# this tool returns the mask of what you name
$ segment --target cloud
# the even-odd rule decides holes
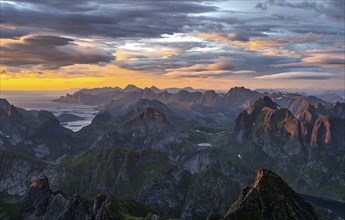
[[[313,0],[306,0],[300,1],[290,0],[266,0],[265,2],[261,2],[257,3],[255,8],[266,10],[270,7],[275,6],[280,7],[284,7],[296,9],[303,9],[312,10],[320,14],[325,15],[334,19],[339,20],[344,20],[345,17],[344,12],[344,4],[343,0],[325,0],[321,1]]]
[[[345,55],[343,50],[308,50],[302,52],[303,57],[299,62],[295,62],[277,65],[277,66],[286,67],[311,66],[316,66],[324,68],[340,69],[344,69],[345,67]]]
[[[67,66],[75,64],[97,64],[103,62],[109,62],[113,60],[113,56],[105,51],[96,48],[88,47],[84,47],[77,45],[73,39],[63,37],[47,35],[29,35],[18,40],[10,41],[9,43],[3,42],[0,48],[1,62],[2,65],[13,67],[18,67],[22,66],[26,67],[34,66],[40,69],[56,69],[63,66]]]
[[[169,72],[166,74],[164,75],[173,78],[181,79],[184,78],[220,78],[227,77],[235,75],[249,75],[257,73],[255,71],[247,70],[238,71],[222,70],[218,70],[212,71],[208,70],[202,71],[182,71],[178,70],[180,71],[175,71]]]
[[[197,72],[208,71],[215,71],[226,70],[230,70],[234,69],[235,65],[233,64],[231,60],[222,58],[222,59],[217,60],[215,63],[207,64],[198,64],[186,67],[182,67],[177,69],[171,70],[173,69],[169,69],[166,71],[193,71]]]
[[[330,79],[335,77],[335,75],[331,73],[317,72],[281,72],[283,73],[278,73],[270,75],[257,76],[256,78],[259,79],[280,79],[307,80],[323,80]]]
[[[252,75],[256,73],[256,71],[250,70],[233,70],[236,68],[232,60],[224,58],[221,58],[212,63],[206,64],[197,64],[190,66],[173,69],[166,69],[166,74],[163,75],[174,78],[219,78],[233,75],[242,76],[248,75]]]
[[[78,0],[74,1],[41,1],[27,0],[23,1],[15,0],[10,3],[5,1],[1,6],[1,23],[9,25],[15,26],[17,31],[11,30],[6,30],[6,37],[17,37],[21,33],[28,34],[30,28],[33,32],[37,30],[45,32],[56,32],[70,35],[87,37],[92,36],[119,37],[138,37],[142,38],[157,37],[163,34],[171,34],[179,32],[183,32],[185,26],[191,27],[200,26],[200,20],[193,15],[216,11],[217,7],[200,3],[204,1],[166,1],[144,0],[135,3],[121,0],[115,2],[107,0],[102,2],[102,4],[95,0],[87,1]]]

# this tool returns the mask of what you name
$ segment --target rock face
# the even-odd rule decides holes
[[[241,194],[235,203],[232,204],[227,214],[225,215],[224,220],[241,219],[265,219],[276,220],[281,219],[310,220],[316,220],[317,217],[312,206],[306,202],[295,192],[276,174],[271,171],[264,169],[260,169],[257,173],[255,181],[251,187],[244,188]]]
[[[16,144],[24,140],[25,136],[25,129],[26,127],[24,123],[24,117],[17,109],[17,108],[10,104],[7,100],[3,99],[0,99],[0,122],[1,120],[0,129],[1,133],[0,134],[1,138],[8,138],[10,143],[12,144]]]
[[[9,104],[6,100],[2,99],[0,101],[0,137],[2,145],[0,148],[4,148],[10,150],[14,150],[18,151],[41,158],[48,159],[55,159],[69,152],[77,151],[78,147],[77,140],[73,138],[73,132],[61,126],[56,117],[50,112],[42,110],[40,111],[28,111],[21,109]]]
[[[143,139],[144,146],[149,146],[155,149],[166,151],[165,147],[169,145],[181,143],[187,136],[181,129],[171,123],[166,117],[163,113],[152,108],[148,107],[143,110],[142,112],[128,120],[123,124],[122,128],[125,132],[130,133],[132,137],[132,141]]]
[[[57,217],[54,219],[61,219],[60,214],[67,203],[67,199],[66,199],[60,194],[56,192],[51,190],[49,186],[49,182],[47,177],[43,175],[40,175],[32,182],[24,196],[21,201],[18,207],[19,212],[20,212],[24,219],[52,219],[53,217]]]
[[[197,103],[203,106],[211,107],[217,105],[219,101],[220,97],[214,90],[208,90],[210,91],[206,91],[197,101]]]
[[[159,219],[159,216],[155,214],[154,210],[144,204],[131,200],[119,200],[113,197],[108,197],[100,194],[92,201],[87,200],[75,193],[69,200],[64,196],[61,190],[50,190],[49,183],[47,176],[41,175],[34,180],[32,182],[24,196],[21,200],[18,206],[18,210],[23,219],[36,220],[48,220],[52,219],[61,220],[111,220],[132,218],[147,219]]]
[[[49,187],[48,177],[42,175],[37,177],[31,184],[19,207],[20,212],[25,213],[31,213],[37,216],[43,215],[47,206],[48,201],[51,193],[51,189]]]
[[[234,134],[238,143],[243,143],[247,141],[252,141],[258,146],[267,154],[273,157],[287,155],[295,155],[301,153],[302,147],[301,126],[298,120],[292,115],[288,109],[280,109],[279,105],[273,102],[268,96],[258,100],[249,108],[248,113],[245,111],[239,115],[235,121]]]
[[[68,202],[65,206],[64,209],[59,216],[59,220],[66,220],[70,219],[81,220],[86,220],[90,219],[90,209],[89,205],[87,201],[82,199],[79,195],[74,195]]]
[[[340,118],[345,119],[345,103],[342,103],[338,102],[336,103],[326,107],[328,111],[327,115]]]
[[[316,121],[320,116],[320,114],[312,104],[309,103],[304,105],[296,112],[295,117],[301,122],[305,122],[314,124]]]
[[[326,147],[331,151],[335,152],[336,153],[341,153],[345,152],[345,139],[344,135],[345,131],[345,120],[343,119],[333,117],[323,116],[316,121],[312,131],[311,138],[311,145],[321,147]]]
[[[0,191],[6,193],[10,195],[24,195],[26,188],[26,181],[30,180],[38,175],[43,172],[48,172],[49,168],[48,164],[42,161],[37,160],[19,155],[14,154],[10,152],[4,150],[0,152]]]

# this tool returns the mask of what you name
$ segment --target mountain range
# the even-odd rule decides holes
[[[99,112],[89,125],[76,132],[66,129],[52,113],[45,111],[28,111],[14,106],[4,99],[0,99],[0,205],[0,216],[21,216],[25,219],[142,219],[164,219],[171,218],[194,219],[253,219],[254,215],[261,219],[297,219],[336,219],[336,214],[311,205],[298,196],[297,192],[341,201],[345,200],[344,166],[345,162],[345,103],[336,103],[316,97],[284,92],[262,93],[242,87],[236,87],[223,94],[213,91],[195,91],[191,89],[161,90],[155,87],[143,89],[130,85],[123,89],[115,88],[83,89],[71,95],[67,95],[53,101],[58,102],[98,105]]]

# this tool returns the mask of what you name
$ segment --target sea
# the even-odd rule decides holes
[[[55,116],[59,116],[63,113],[68,113],[76,115],[81,117],[84,119],[76,121],[63,123],[61,125],[75,132],[86,126],[90,124],[92,120],[99,111],[97,110],[96,106],[76,104],[61,103],[53,102],[51,101],[61,96],[66,94],[66,91],[16,91],[0,90],[0,98],[4,98],[13,105],[27,110],[46,110],[52,112]]]

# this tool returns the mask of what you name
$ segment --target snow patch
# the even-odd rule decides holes
[[[4,135],[0,130],[0,134],[5,137],[8,138],[9,138],[9,135]]]
[[[211,147],[213,146],[209,143],[200,143],[196,145],[199,147]]]

